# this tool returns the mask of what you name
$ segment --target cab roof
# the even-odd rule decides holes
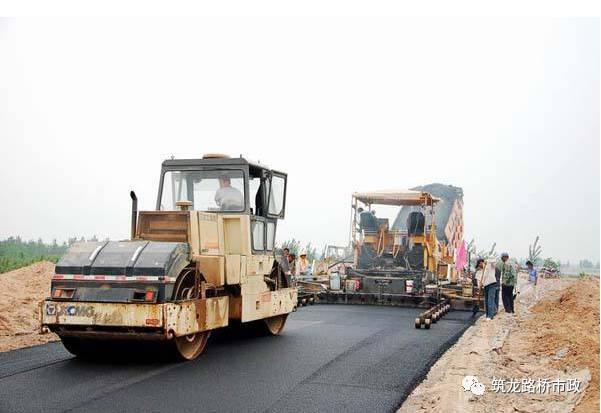
[[[283,174],[285,173],[271,169],[269,166],[244,158],[240,155],[239,157],[229,157],[221,155],[211,155],[208,158],[206,154],[204,158],[190,159],[170,159],[163,161],[162,166],[171,168],[174,167],[208,166],[217,166],[221,165],[226,166],[248,166],[250,167],[264,169]]]

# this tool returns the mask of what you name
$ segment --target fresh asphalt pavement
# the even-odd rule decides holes
[[[414,320],[421,309],[351,305],[316,305],[301,308],[290,316],[282,335],[277,337],[247,336],[228,338],[212,336],[204,354],[194,361],[175,363],[138,360],[134,362],[93,362],[73,358],[58,342],[0,354],[0,412],[210,412],[306,411],[385,412],[394,411],[445,349],[452,344],[473,321],[471,312],[452,311],[428,330],[414,328]]]

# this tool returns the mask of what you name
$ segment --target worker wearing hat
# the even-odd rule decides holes
[[[309,263],[307,257],[307,253],[305,249],[302,249],[299,255],[300,257],[298,261],[298,264],[296,268],[296,275],[307,275],[309,272]]]
[[[509,254],[505,252],[501,254],[501,262],[496,265],[500,269],[501,275],[501,282],[502,284],[501,289],[503,305],[506,313],[514,313],[514,290],[516,282],[516,271],[513,265],[509,261]]]

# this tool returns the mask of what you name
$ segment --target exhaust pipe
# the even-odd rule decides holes
[[[130,196],[132,200],[131,223],[131,240],[135,239],[136,234],[137,220],[137,197],[134,191],[130,191]]]

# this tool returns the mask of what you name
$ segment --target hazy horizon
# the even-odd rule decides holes
[[[19,235],[24,239],[63,240],[75,236],[121,239],[129,237],[130,189],[137,191],[141,209],[154,209],[161,161],[170,158],[198,158],[211,151],[245,156],[289,173],[286,219],[278,225],[277,242],[293,238],[319,245],[348,243],[351,192],[363,190],[402,189],[435,182],[463,187],[466,242],[474,237],[479,250],[492,245],[517,257],[527,257],[529,246],[539,234],[544,256],[574,263],[582,259],[600,260],[599,87],[600,70],[599,19],[461,18],[51,18],[43,19],[0,19],[0,137],[2,141],[0,238]]]

